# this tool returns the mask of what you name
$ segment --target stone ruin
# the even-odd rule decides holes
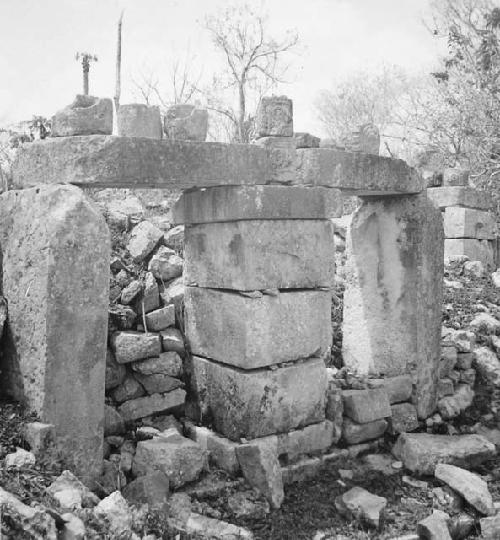
[[[413,430],[437,409],[439,380],[442,376],[441,321],[444,233],[441,211],[433,202],[441,191],[441,208],[479,197],[466,188],[446,186],[427,190],[419,174],[402,161],[364,152],[360,133],[368,132],[370,151],[375,152],[373,129],[358,132],[355,152],[320,147],[316,137],[293,133],[292,102],[284,97],[264,99],[258,112],[255,145],[197,142],[175,139],[158,140],[158,114],[136,106],[122,109],[117,122],[123,136],[97,135],[63,136],[22,146],[13,169],[14,189],[0,196],[0,243],[2,255],[2,295],[7,299],[9,312],[2,363],[2,387],[38,413],[43,422],[54,424],[59,445],[75,460],[75,470],[89,481],[98,478],[102,470],[109,278],[110,237],[106,222],[80,188],[172,188],[184,190],[173,211],[175,223],[185,225],[184,268],[185,335],[189,351],[184,360],[188,391],[177,388],[126,401],[117,410],[128,423],[149,415],[184,408],[191,421],[186,427],[187,432],[221,468],[250,474],[257,455],[273,454],[274,464],[268,475],[280,476],[278,455],[291,465],[281,470],[285,482],[307,475],[308,460],[296,461],[299,457],[329,452],[322,459],[333,459],[344,451],[334,448],[341,436],[348,446],[377,439],[389,428],[394,434]],[[348,256],[343,329],[343,364],[352,372],[369,378],[369,388],[339,389],[325,364],[331,345],[331,298],[335,275],[333,218],[342,215],[342,194],[360,196],[361,205],[353,217],[347,244]],[[161,354],[160,335],[153,325],[151,332],[117,331],[110,342],[121,364]],[[134,471],[146,473],[162,443],[143,445]],[[142,304],[143,316],[173,317],[167,306]],[[140,356],[135,347],[146,340],[150,353]],[[276,507],[282,500],[279,490],[268,495]],[[171,472],[174,486],[187,481]],[[151,117],[152,132],[142,126]]]

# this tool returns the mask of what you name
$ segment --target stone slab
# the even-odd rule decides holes
[[[393,376],[407,374],[415,370],[417,374],[416,395],[419,418],[425,418],[435,409],[440,351],[441,308],[443,264],[443,226],[439,210],[424,195],[366,200],[353,217],[347,241],[346,287],[344,295],[343,352],[344,365],[361,374]]]
[[[497,235],[497,230],[495,217],[492,213],[475,209],[456,207],[448,207],[444,210],[443,217],[445,238],[473,238],[482,240],[495,239]]]
[[[127,401],[120,406],[118,410],[124,420],[128,422],[160,412],[166,412],[184,405],[186,393],[183,389],[179,388],[164,394],[154,394],[149,396],[141,397]]]
[[[495,268],[495,260],[493,242],[486,240],[481,240],[469,238],[450,239],[446,238],[444,242],[444,257],[451,260],[464,257],[468,257],[472,261],[481,261],[487,268]]]
[[[160,111],[158,106],[150,106],[143,104],[125,104],[119,106],[117,113],[117,119],[118,135],[125,137],[143,137],[155,139],[161,139],[163,134],[163,129]]]
[[[297,149],[297,170],[299,183],[314,186],[326,186],[335,188],[360,196],[367,196],[399,194],[413,194],[420,193],[424,188],[424,182],[418,173],[403,161],[370,154],[347,152],[326,148]]]
[[[218,185],[266,184],[271,175],[266,150],[253,145],[232,145],[221,143],[172,140],[157,140],[140,137],[95,136],[88,136],[48,139],[21,146],[12,170],[14,187],[23,188],[39,184],[70,183],[92,187],[119,188],[166,188],[185,189]]]
[[[101,474],[104,415],[104,390],[107,334],[110,244],[109,231],[101,214],[86,198],[80,189],[72,186],[40,186],[35,189],[4,192],[0,197],[0,243],[2,255],[2,292],[9,305],[9,331],[4,337],[2,361],[2,383],[13,398],[27,404],[28,408],[37,412],[42,422],[54,424],[58,443],[69,460],[74,459],[75,470],[87,479]]]
[[[278,433],[282,433],[324,420],[327,379],[324,362],[320,359],[313,359],[272,370],[262,369],[250,371],[245,371],[226,366],[194,355],[190,361],[190,385],[202,417],[212,419],[214,428],[229,439],[237,441],[241,438],[252,439]]]
[[[261,99],[256,112],[255,125],[255,130],[257,137],[276,136],[293,137],[293,101],[285,96],[266,96]]]
[[[232,292],[194,287],[186,287],[185,296],[185,315],[186,334],[192,353],[244,369],[253,369],[325,354],[331,345],[332,335],[330,318],[331,308],[331,291],[299,291],[281,292],[274,296],[262,295],[255,298]]]
[[[334,272],[334,244],[333,225],[327,220],[257,220],[222,223],[215,223],[187,226],[185,230],[185,257],[184,278],[186,283],[205,287],[246,290],[332,287]]]
[[[356,422],[361,423],[366,423],[381,419],[386,418],[391,416],[391,410],[388,395],[384,386],[379,388],[360,390],[346,390],[342,392],[342,396],[344,407],[344,414]]]
[[[341,194],[339,190],[324,188],[310,188],[299,186],[282,186],[271,185],[267,186],[222,186],[185,192],[178,200],[173,209],[173,224],[194,224],[246,220],[285,219],[328,219],[341,216],[343,203]]]
[[[446,186],[444,187],[427,188],[427,195],[432,202],[441,209],[451,206],[459,206],[484,210],[492,209],[494,205],[492,197],[488,192],[475,189],[471,187],[457,186]]]

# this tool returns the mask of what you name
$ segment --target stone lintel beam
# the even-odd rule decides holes
[[[310,149],[297,149],[297,171],[302,185],[320,186],[337,188],[348,194],[359,196],[383,196],[403,194],[416,194],[421,192],[424,188],[423,180],[417,172],[402,160],[394,159],[371,154],[347,152],[326,148],[314,148]]]

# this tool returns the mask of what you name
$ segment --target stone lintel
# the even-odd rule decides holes
[[[298,186],[258,185],[260,186],[222,186],[189,191],[184,193],[173,207],[174,224],[195,224],[244,220],[289,219],[328,219],[342,216],[342,196],[340,190],[319,187],[313,188]]]
[[[490,193],[470,187],[462,186],[445,186],[443,187],[427,188],[427,196],[435,205],[442,209],[451,206],[461,206],[469,208],[474,208],[482,210],[493,209],[494,203]]]

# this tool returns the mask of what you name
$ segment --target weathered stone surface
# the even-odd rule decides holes
[[[182,275],[184,262],[183,259],[168,247],[162,246],[158,251],[151,259],[148,266],[148,270],[158,279],[166,281],[176,278]]]
[[[391,409],[387,393],[384,387],[366,390],[346,390],[342,392],[342,396],[344,405],[344,414],[353,420],[358,423],[365,423],[391,416]]]
[[[159,393],[169,392],[183,386],[183,382],[178,379],[165,374],[152,374],[146,375],[139,373],[135,373],[134,376],[144,388],[149,395]]]
[[[112,435],[120,435],[125,433],[125,424],[122,417],[115,408],[105,404],[104,429],[104,436],[106,437]]]
[[[164,305],[173,304],[178,310],[182,306],[184,298],[185,288],[185,282],[184,277],[179,277],[171,282],[165,291],[160,294],[161,298]]]
[[[172,487],[176,488],[196,479],[205,466],[207,457],[206,451],[197,443],[180,435],[176,430],[172,430],[168,437],[159,437],[144,441],[138,442],[133,464],[133,473],[137,476],[141,476],[155,470],[159,470],[166,474]]]
[[[473,353],[474,365],[477,370],[486,381],[497,386],[500,386],[500,361],[498,358],[497,354],[487,347],[477,347]]]
[[[326,419],[331,421],[333,425],[333,438],[332,443],[337,443],[340,438],[342,433],[343,415],[343,402],[341,389],[329,378],[326,401],[325,415]]]
[[[370,154],[346,152],[325,148],[317,149],[297,149],[297,167],[299,183],[307,185],[331,187],[362,196],[401,194],[415,194],[421,192],[424,188],[424,182],[415,170],[409,167],[404,161]]]
[[[381,419],[361,424],[354,421],[348,418],[345,418],[342,427],[342,437],[348,445],[362,443],[362,442],[380,437],[384,433],[388,425],[387,420]]]
[[[278,450],[280,454],[285,453],[290,461],[297,459],[300,455],[322,452],[326,451],[334,442],[334,423],[326,419],[325,421],[307,426],[303,428],[291,431],[288,433],[278,435]]]
[[[181,529],[184,532],[190,537],[198,538],[211,539],[219,538],[224,539],[253,540],[254,536],[248,529],[217,519],[207,517],[207,516],[191,512],[185,524]]]
[[[306,288],[329,287],[333,284],[334,269],[333,228],[329,221],[311,220],[256,220],[235,222],[202,224],[186,227],[185,236],[185,263],[184,276],[185,282],[203,287],[221,288],[241,290],[260,290],[268,288]]]
[[[169,492],[169,480],[167,475],[163,471],[156,470],[137,478],[125,486],[123,491],[123,495],[128,502],[138,506],[144,504],[148,504],[149,508],[156,509],[160,509],[167,500]]]
[[[447,516],[444,512],[434,511],[432,514],[417,524],[417,531],[420,538],[424,538],[427,540],[453,540],[450,534],[445,516]]]
[[[24,439],[28,444],[30,449],[36,456],[50,448],[55,443],[56,439],[55,425],[38,422],[28,422],[24,425],[23,434]]]
[[[440,378],[438,382],[438,398],[442,398],[443,397],[452,395],[454,392],[454,385],[452,380],[448,378]]]
[[[185,189],[218,185],[267,184],[270,176],[270,168],[266,151],[254,145],[234,145],[173,140],[156,140],[144,138],[100,136],[85,137],[48,139],[21,146],[12,169],[15,187],[30,187],[37,184],[70,183],[88,185],[95,187],[117,187],[166,188]]]
[[[360,152],[370,154],[379,155],[380,143],[380,136],[379,129],[373,123],[366,123],[359,126],[358,129],[346,134],[343,138],[342,143],[346,151],[351,152]]]
[[[114,333],[111,339],[111,344],[113,348],[117,362],[122,364],[152,357],[157,357],[161,352],[161,343],[159,334],[151,333],[145,333],[133,331],[127,331],[123,332],[118,332]]]
[[[115,402],[120,403],[138,398],[144,395],[145,391],[141,384],[133,377],[128,374],[122,384],[112,390],[111,395]]]
[[[416,409],[411,403],[400,403],[391,406],[391,413],[390,426],[392,434],[415,431],[419,426]]]
[[[354,518],[362,520],[368,525],[378,529],[382,522],[384,509],[387,505],[387,499],[373,494],[362,488],[356,486],[335,499],[335,505],[340,514],[350,519]]]
[[[9,469],[11,468],[15,469],[30,468],[34,466],[36,461],[36,458],[34,454],[21,448],[16,448],[16,451],[8,454],[5,456],[4,463],[5,468]]]
[[[461,238],[490,239],[496,238],[496,223],[494,215],[492,213],[475,209],[458,207],[447,207],[443,213],[444,231],[446,238]]]
[[[193,355],[191,360],[190,373],[192,390],[204,417],[211,416],[216,430],[232,440],[237,440],[242,437],[249,439],[287,431],[324,420],[326,381],[326,372],[323,361],[319,359],[313,359],[273,370],[260,369],[249,372],[216,363]]]
[[[441,214],[424,195],[417,196],[367,200],[354,214],[348,239],[348,255],[346,269],[346,287],[344,295],[343,352],[344,364],[358,373],[384,376],[407,374],[413,370],[417,373],[416,388],[417,410],[419,417],[426,418],[435,409],[440,351],[440,342],[443,259],[443,232]]]
[[[64,522],[60,531],[59,532],[59,540],[85,540],[86,530],[84,522],[74,514],[68,512],[61,515],[61,517]]]
[[[253,369],[313,356],[322,356],[331,345],[331,325],[330,321],[331,295],[330,291],[297,291],[280,293],[275,296],[265,295],[255,298],[246,297],[237,293],[194,287],[187,287],[185,296],[186,316],[186,335],[193,354],[214,359],[220,362],[245,369]]]
[[[458,436],[440,435],[435,435],[423,433],[402,433],[393,448],[393,454],[404,463],[405,467],[413,472],[417,472],[421,474],[433,474],[437,463],[446,463],[464,467],[472,467],[479,464],[495,455],[495,446],[482,436],[476,435],[462,435]]]
[[[112,134],[113,120],[113,105],[111,99],[107,98],[98,98],[93,96],[83,95],[77,95],[74,101],[67,107],[59,111],[52,117],[51,132],[51,137],[64,137],[99,134],[108,135]]]
[[[134,261],[139,262],[146,258],[154,249],[159,242],[163,237],[163,231],[148,221],[144,221],[135,226],[131,233],[127,248]]]
[[[9,305],[9,334],[3,338],[2,383],[7,393],[38,413],[42,422],[55,424],[57,443],[68,457],[76,459],[75,469],[86,478],[99,472],[102,455],[105,365],[106,352],[110,246],[108,229],[102,216],[77,188],[70,186],[41,186],[35,189],[4,192],[0,197],[0,242],[3,259],[2,293]]]
[[[293,137],[295,141],[297,148],[319,148],[320,144],[320,138],[306,132],[294,132]]]
[[[481,191],[471,187],[452,186],[427,188],[427,195],[434,204],[440,208],[445,208],[451,206],[460,206],[485,210],[493,208],[493,201],[490,194],[485,191]]]
[[[265,148],[270,166],[270,183],[280,184],[288,186],[297,183],[296,158],[296,145],[295,141],[292,137],[274,136],[266,136],[253,141],[253,143],[261,147]]]
[[[208,111],[205,109],[200,109],[190,104],[179,104],[171,106],[167,109],[164,120],[164,128],[167,138],[174,140],[205,141],[208,128]]]
[[[87,508],[95,506],[99,502],[99,498],[87,488],[69,470],[64,470],[51,484],[46,490],[48,494],[54,498],[57,502],[59,507],[63,510],[69,510],[78,509],[83,507]]]
[[[159,332],[162,340],[162,345],[163,351],[168,352],[175,352],[180,354],[184,354],[185,350],[184,340],[182,335],[180,331],[176,328],[171,327]]]
[[[453,465],[439,463],[435,469],[435,477],[442,481],[455,491],[459,493],[463,498],[483,515],[491,515],[495,513],[493,506],[493,500],[488,488],[487,483],[477,475]]]
[[[381,386],[385,387],[390,404],[398,403],[410,400],[412,392],[412,379],[410,375],[399,375],[401,376],[388,377],[381,379],[369,379],[369,385],[374,388]]]
[[[117,304],[115,305],[110,305],[108,310],[109,318],[109,331],[112,332],[116,330],[126,330],[131,329],[133,325],[136,318],[136,314],[134,310],[127,306]]]
[[[111,349],[108,348],[106,354],[105,386],[105,390],[109,390],[114,388],[121,384],[124,380],[126,375],[126,368],[121,364],[117,362]]]
[[[324,188],[310,188],[298,186],[285,186],[270,185],[266,186],[221,186],[185,192],[177,201],[173,210],[174,223],[185,224],[195,224],[244,220],[291,219],[327,219],[342,216],[342,196],[339,190]]]
[[[148,331],[155,332],[163,330],[170,326],[173,326],[175,323],[175,305],[170,305],[150,312],[145,315],[145,318]]]
[[[150,358],[145,360],[138,361],[131,364],[133,370],[140,374],[147,375],[162,374],[177,378],[181,377],[183,372],[183,365],[182,360],[176,352],[167,352],[159,354],[159,357]]]
[[[133,515],[128,504],[119,491],[115,491],[100,501],[94,510],[95,514],[98,516],[105,517],[110,525],[110,532],[119,537],[119,535],[129,532],[131,528],[133,520]]]
[[[272,444],[250,444],[240,445],[236,450],[236,454],[244,476],[252,487],[257,488],[266,498],[274,508],[280,508],[284,498],[283,484],[280,465],[276,450]]]
[[[482,262],[487,268],[494,268],[494,255],[492,243],[487,240],[482,240],[467,238],[454,238],[450,239],[446,238],[444,242],[444,257],[450,260],[454,260],[467,257],[471,260],[477,260]]]
[[[461,168],[455,168],[445,168],[443,171],[443,186],[468,186],[470,170]]]
[[[293,101],[285,96],[271,96],[269,97],[263,97],[260,102],[257,109],[255,121],[255,132],[257,137],[274,136],[293,137]]]
[[[119,408],[119,412],[125,421],[130,421],[149,416],[156,413],[168,411],[183,406],[186,392],[180,388],[165,394],[154,394],[150,396],[142,397],[123,403]]]
[[[118,135],[124,137],[143,137],[155,139],[162,139],[163,131],[159,107],[136,103],[134,104],[128,104],[120,105],[117,112],[117,119]]]
[[[136,304],[136,308],[138,315],[142,318],[143,314],[146,314],[158,308],[160,305],[159,286],[154,276],[151,272],[147,272],[145,276],[144,285],[144,291],[142,296]]]
[[[468,277],[479,278],[484,277],[486,270],[482,262],[480,261],[466,261],[463,267],[463,271],[464,275]]]
[[[498,514],[492,517],[488,517],[480,519],[481,538],[485,540],[497,540],[500,536],[500,512]]]

